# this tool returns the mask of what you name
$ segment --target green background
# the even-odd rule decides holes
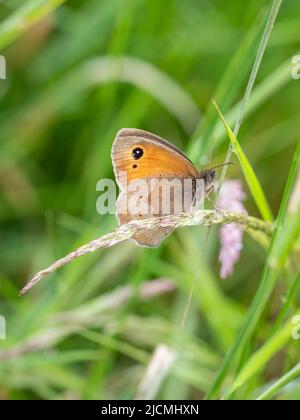
[[[102,178],[113,178],[110,150],[116,132],[123,127],[135,127],[150,131],[170,140],[188,154],[199,169],[224,162],[229,140],[211,103],[214,96],[233,128],[238,105],[244,94],[272,2],[259,0],[244,2],[236,0],[105,0],[39,1],[8,0],[0,3],[0,52],[7,60],[7,79],[0,81],[0,312],[7,320],[7,340],[0,340],[0,399],[106,399],[131,399],[137,397],[169,399],[202,399],[209,390],[227,352],[235,339],[259,284],[268,251],[253,237],[246,235],[241,258],[231,278],[220,281],[218,257],[219,248],[218,229],[213,228],[207,240],[205,228],[193,227],[174,232],[157,250],[142,249],[128,242],[77,260],[43,281],[22,298],[17,292],[34,273],[84,243],[110,231],[118,225],[114,217],[96,214],[96,182]],[[280,206],[299,132],[300,81],[291,77],[292,59],[300,50],[300,0],[290,0],[283,3],[267,46],[238,138],[260,182],[275,216]],[[286,332],[290,324],[289,317],[299,314],[294,280],[299,264],[299,232],[295,227],[291,257],[276,277],[276,285],[253,335],[245,347],[241,358],[234,360],[227,372],[225,384],[218,396],[226,393],[236,377],[236,371],[246,366],[252,372],[231,397],[245,400],[256,398],[272,383],[299,363],[299,343]],[[143,388],[148,364],[160,345],[166,345],[177,357],[157,386],[151,377]],[[241,179],[248,197],[245,205],[250,215],[260,216],[238,165],[228,169],[228,178]],[[276,398],[300,398],[300,381],[294,380],[290,386],[282,389]],[[294,284],[295,290],[282,322],[275,322],[288,290]],[[190,288],[195,279],[195,289],[184,332],[180,327]],[[262,347],[266,353],[256,354]]]

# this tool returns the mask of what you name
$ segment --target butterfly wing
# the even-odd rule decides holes
[[[151,230],[147,230],[136,233],[132,238],[133,241],[140,246],[145,247],[157,247],[161,242],[164,239],[174,230],[170,228],[158,228]],[[144,214],[139,216],[133,215],[128,212],[124,213],[119,210],[124,208],[127,204],[130,199],[130,194],[126,196],[126,192],[121,191],[117,201],[117,207],[116,216],[118,220],[120,225],[128,223],[133,220],[139,219],[140,220],[149,218],[151,215]]]
[[[154,179],[165,179],[169,180],[178,179],[194,179],[199,178],[199,173],[190,160],[178,149],[173,145],[160,137],[146,131],[135,129],[122,129],[117,135],[112,148],[112,160],[116,179],[121,190],[117,205],[117,218],[122,225],[132,220],[149,218],[154,215],[161,215],[159,211],[154,214],[131,215],[126,206],[131,197],[130,192],[125,191],[129,183],[140,180],[145,180],[147,183]],[[157,228],[159,229],[140,232],[133,236],[133,240],[141,246],[155,247],[173,230],[169,228]],[[150,192],[160,194],[160,191],[155,191],[155,187]]]
[[[121,172],[127,172],[127,181],[130,182],[137,179],[154,178],[181,178],[183,179],[199,177],[199,173],[192,163],[180,150],[170,143],[160,137],[142,130],[134,129],[123,129],[118,132],[112,148],[112,160],[117,182],[121,181],[119,176]],[[133,153],[136,148],[142,150],[142,155],[138,160],[134,157]],[[119,185],[122,189],[122,180]]]

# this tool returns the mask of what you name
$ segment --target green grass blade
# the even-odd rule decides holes
[[[250,76],[244,96],[241,105],[238,117],[234,128],[234,132],[235,136],[237,136],[241,126],[250,98],[254,85],[265,51],[277,16],[282,2],[282,0],[274,0],[272,6],[270,14],[262,37],[252,70]],[[233,144],[231,144],[228,149],[227,155],[225,161],[225,163],[229,162],[234,148]],[[220,181],[220,185],[221,185],[226,176],[227,166],[225,165],[222,172]]]
[[[216,99],[223,109],[227,109],[232,104],[239,92],[239,89],[242,85],[250,70],[254,59],[255,62],[245,95],[243,101],[238,106],[238,112],[235,118],[236,124],[240,125],[245,114],[245,110],[250,96],[255,79],[255,75],[258,71],[272,27],[278,12],[277,6],[279,10],[278,0],[275,0],[269,16],[269,12],[262,20],[260,16],[254,24],[250,31],[243,40],[241,44],[230,63],[214,95]],[[206,113],[195,131],[188,154],[192,160],[196,160],[208,153],[211,143],[212,137],[216,141],[214,133],[218,124],[218,120],[215,115],[213,107],[209,105]],[[259,49],[257,54],[257,46],[260,45]]]
[[[260,286],[251,305],[243,326],[234,344],[231,349],[227,354],[216,378],[206,399],[213,399],[217,396],[222,385],[227,375],[232,364],[240,354],[241,354],[252,334],[273,290],[277,277],[277,271],[272,270],[271,262],[274,261],[275,251],[283,234],[282,226],[287,208],[288,202],[299,167],[300,157],[300,142],[299,142],[296,149],[281,204],[278,216],[276,220],[275,228],[270,247],[266,264],[262,276]]]
[[[295,278],[292,282],[290,287],[287,292],[284,302],[277,317],[276,321],[273,326],[272,328],[272,332],[274,332],[278,330],[279,329],[286,318],[288,314],[291,307],[293,307],[293,303],[297,296],[299,292],[300,288],[300,270],[299,270]]]
[[[237,156],[246,180],[249,188],[252,194],[252,196],[263,218],[267,221],[272,221],[273,217],[271,209],[265,196],[264,192],[260,183],[257,178],[255,173],[235,135],[227,123],[224,117],[215,101],[213,101],[214,105],[216,108],[227,132],[233,149]]]
[[[32,0],[27,2],[22,6],[1,24],[0,29],[0,50],[6,47],[18,38],[30,27],[46,16],[66,1],[67,0]]]
[[[254,375],[262,370],[274,355],[278,352],[287,344],[291,337],[292,330],[295,326],[289,321],[286,325],[277,332],[266,344],[250,357],[243,368],[238,375],[233,384],[229,392],[229,396],[233,394],[236,390],[242,386]]]
[[[285,386],[291,382],[296,378],[300,376],[300,362],[299,364],[285,374],[268,389],[261,395],[256,399],[259,400],[269,400],[273,397]]]
[[[248,118],[273,96],[277,94],[279,90],[284,88],[289,83],[292,81],[290,73],[291,64],[289,59],[277,68],[254,88],[249,102],[248,103],[247,112],[244,117],[244,120]],[[212,134],[214,141],[215,147],[220,146],[224,140],[224,131],[222,123],[219,119]],[[229,110],[225,115],[226,121],[233,127],[237,119],[242,102],[241,100]]]

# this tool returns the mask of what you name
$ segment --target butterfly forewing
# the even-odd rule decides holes
[[[112,158],[115,175],[119,186],[121,190],[117,205],[117,216],[120,223],[123,224],[135,219],[142,219],[165,214],[163,211],[163,206],[159,206],[154,209],[150,205],[148,214],[132,214],[127,207],[132,194],[128,190],[128,185],[137,181],[144,180],[149,187],[150,194],[147,198],[149,202],[152,194],[157,194],[162,201],[161,189],[153,184],[153,180],[168,180],[172,181],[177,180],[182,181],[188,179],[194,180],[200,178],[200,174],[189,159],[178,149],[173,145],[165,140],[153,134],[142,130],[132,129],[122,129],[117,135],[112,148]],[[156,246],[173,230],[169,228],[160,228],[155,230],[140,232],[132,238],[141,246]],[[170,196],[170,214],[173,214],[177,200],[175,196]]]

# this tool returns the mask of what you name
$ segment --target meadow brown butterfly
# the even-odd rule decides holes
[[[120,194],[117,201],[116,215],[120,224],[125,224],[132,220],[143,219],[167,214],[162,204],[163,188],[160,181],[169,181],[173,183],[175,179],[185,186],[178,195],[174,193],[169,195],[169,207],[168,214],[176,214],[177,204],[183,196],[188,198],[184,204],[185,211],[190,211],[198,204],[199,196],[196,200],[196,186],[197,180],[202,181],[204,196],[210,191],[215,181],[215,169],[198,171],[190,160],[175,146],[162,138],[149,132],[137,129],[121,129],[117,134],[112,147],[112,159],[115,176],[120,189]],[[140,246],[155,247],[173,230],[168,227],[162,227],[154,230],[142,231],[134,235],[132,239]],[[130,201],[136,193],[136,188],[130,189],[130,185],[141,183],[150,189],[145,191],[146,197],[147,211],[143,212],[140,210],[133,212],[129,205]],[[157,198],[156,205],[153,207],[153,197]]]

